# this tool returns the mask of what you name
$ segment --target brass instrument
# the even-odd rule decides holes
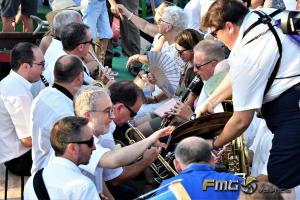
[[[158,159],[159,163],[152,163],[150,167],[155,173],[158,176],[160,180],[157,180],[156,178],[156,181],[160,182],[161,179],[162,181],[163,180],[170,176],[170,173],[172,176],[176,176],[178,174],[163,157],[160,153],[158,156]],[[139,140],[137,139],[141,140],[145,139],[145,136],[135,127],[133,125],[131,121],[128,121],[128,125],[131,127],[126,131],[125,136],[125,138],[129,141],[129,145],[130,144],[136,143],[134,139],[130,139],[132,138],[131,135],[128,135],[132,132],[130,131],[135,131],[134,132],[138,138],[135,139]],[[165,170],[161,172],[159,171],[163,166],[165,169]]]
[[[244,134],[243,134],[231,142],[224,146],[222,151],[220,155],[220,163],[221,163],[227,167],[226,171],[233,173],[242,173],[248,176],[249,174],[248,155],[248,151],[245,144],[245,138]]]

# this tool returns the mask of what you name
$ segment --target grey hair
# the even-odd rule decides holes
[[[201,52],[205,54],[205,59],[207,62],[210,61],[215,60],[219,62],[225,59],[225,55],[223,50],[219,43],[213,40],[206,39],[201,41],[194,47],[194,53],[199,52]]]
[[[169,23],[172,24],[173,28],[172,31],[178,35],[181,32],[185,29],[187,28],[188,17],[184,11],[180,8],[176,6],[171,6],[164,8],[163,19],[164,20]]]
[[[109,91],[106,89],[91,85],[86,85],[88,86],[82,86],[76,94],[75,93],[74,100],[74,104],[75,112],[76,116],[78,116],[82,117],[84,113],[85,112],[89,111],[96,110],[97,104],[97,98],[102,95],[108,95],[109,97]]]
[[[182,164],[187,165],[193,163],[209,163],[209,162],[211,158],[211,153],[209,144],[203,139],[202,138],[193,136],[194,137],[189,137],[184,139],[179,143],[178,144],[175,149],[175,158],[181,162]]]
[[[54,32],[55,36],[60,37],[61,33],[65,26],[73,22],[82,23],[82,19],[81,21],[77,20],[80,18],[81,20],[82,18],[79,12],[72,10],[64,10],[55,15],[55,16],[53,20],[53,24]]]

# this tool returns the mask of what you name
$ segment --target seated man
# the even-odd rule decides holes
[[[32,140],[31,135],[29,115],[32,104],[33,98],[30,92],[30,89],[33,83],[39,80],[44,67],[44,60],[43,55],[39,48],[35,45],[30,43],[25,42],[23,43],[18,43],[13,49],[11,53],[11,71],[0,83],[0,131],[1,135],[0,142],[0,164],[4,163],[9,170],[15,174],[29,176],[32,163],[31,152]]]
[[[182,184],[192,199],[237,199],[239,195],[239,186],[242,181],[241,178],[232,174],[221,172],[223,173],[216,172],[213,168],[214,163],[214,159],[211,152],[209,144],[203,139],[199,137],[190,137],[183,140],[176,146],[175,151],[175,158],[173,162],[175,167],[179,174],[176,176],[166,180],[161,183],[160,187],[168,184],[177,179],[182,179]],[[225,189],[221,191],[215,189],[217,186],[217,181],[231,181],[232,187],[236,187],[237,190],[231,191]],[[167,187],[157,191],[157,195],[161,194],[167,190]],[[204,184],[209,182],[209,184]]]
[[[95,175],[91,178],[95,181],[98,191],[100,192],[105,189],[105,186],[101,180],[110,181],[111,185],[118,185],[135,177],[144,169],[148,166],[156,159],[160,149],[152,148],[143,153],[143,159],[140,160],[131,165],[114,169],[110,169],[99,167],[94,171],[96,167],[92,165],[93,162],[97,165],[99,159],[96,155],[96,153],[101,151],[103,155],[107,151],[115,149],[115,145],[111,130],[112,126],[112,120],[115,119],[115,108],[112,104],[107,90],[96,86],[85,86],[76,94],[74,103],[76,115],[82,117],[89,119],[89,124],[93,127],[95,139],[95,144],[97,148],[96,152],[93,154],[92,159],[96,161],[94,162],[92,160],[90,166],[83,166],[82,168]],[[114,156],[109,158],[113,161]],[[129,196],[128,190],[126,195]],[[132,195],[131,199],[135,197]],[[105,193],[106,197],[108,195]]]
[[[56,157],[50,162],[52,163],[42,170],[39,170],[35,176],[31,176],[26,184],[24,193],[25,199],[47,199],[45,196],[38,196],[36,192],[42,190],[40,184],[35,185],[34,179],[38,176],[39,172],[42,172],[41,177],[44,183],[49,199],[100,199],[94,184],[86,177],[82,175],[78,167],[79,164],[88,164],[92,153],[95,148],[93,141],[93,134],[91,129],[88,125],[88,119],[77,117],[66,117],[55,123],[52,129],[50,139],[52,148],[54,149]]]

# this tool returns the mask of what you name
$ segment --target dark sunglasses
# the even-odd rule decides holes
[[[202,67],[214,61],[215,60],[210,60],[212,61],[209,61],[205,63],[200,65],[201,64],[194,64],[194,67],[198,70]]]
[[[43,61],[39,63],[32,62],[31,64],[33,64],[44,67],[45,65],[45,61]]]
[[[70,143],[81,144],[85,144],[89,147],[92,148],[94,144],[94,137],[92,136],[89,140],[81,141],[76,141],[64,142],[68,144]]]
[[[87,41],[78,43],[78,45],[81,44],[91,44],[92,46],[93,42],[93,39],[89,40],[91,41]]]
[[[213,37],[217,38],[217,32],[223,28],[221,27],[219,27],[214,30],[215,31],[210,32],[210,33]]]
[[[132,118],[136,116],[137,114],[137,113],[133,111],[130,107],[123,103],[126,108],[130,111],[130,117]]]
[[[193,52],[193,50],[189,49],[180,50],[175,47],[175,48],[177,51],[179,55],[181,55],[186,51]]]

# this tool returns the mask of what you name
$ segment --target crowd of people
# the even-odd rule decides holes
[[[133,199],[144,193],[137,189],[135,179],[142,176],[150,190],[160,187],[154,194],[158,199],[171,192],[167,187],[179,179],[190,199],[247,199],[258,198],[265,199],[300,198],[300,175],[296,174],[300,168],[298,135],[300,128],[300,44],[272,23],[279,19],[284,9],[300,9],[300,1],[264,0],[190,0],[183,9],[168,1],[164,1],[157,7],[153,24],[138,16],[139,1],[110,0],[108,5],[105,0],[55,0],[49,2],[53,10],[49,19],[50,31],[41,41],[40,46],[26,42],[17,43],[11,52],[11,71],[0,83],[0,163],[15,175],[30,176],[25,186],[24,199]],[[176,90],[172,96],[161,87],[158,75],[142,67],[138,75],[146,79],[146,88],[139,88],[133,81],[125,80],[120,81],[114,80],[115,73],[107,67],[102,67],[110,57],[112,42],[111,15],[120,19],[122,53],[128,57],[127,71],[137,63],[150,64],[150,52],[140,54],[140,30],[154,38],[150,51],[172,60],[178,77]],[[154,183],[154,176],[149,167],[168,146],[163,142],[174,131],[175,127],[208,114],[226,112],[223,101],[232,102],[232,115],[218,136],[207,140],[189,134],[174,147],[174,160],[170,163],[179,175],[164,180],[158,185]],[[250,160],[246,165],[251,168],[249,175],[255,177],[258,189],[251,194],[244,192],[247,180],[228,172],[217,172],[215,168],[225,147],[238,137],[245,137]],[[21,3],[21,18],[24,23],[24,31],[33,32],[33,27],[28,16],[36,13],[36,1],[11,1],[3,0],[1,4],[2,32],[14,32],[13,22]],[[142,132],[143,138],[136,138],[133,144],[126,139],[125,133],[129,127],[128,120]],[[210,93],[206,92],[213,77],[225,77]],[[168,103],[168,111],[162,116],[153,111],[165,108]],[[167,117],[172,120],[164,127],[160,126]],[[217,183],[226,183],[226,187],[219,189]],[[127,144],[120,149],[116,141]]]

